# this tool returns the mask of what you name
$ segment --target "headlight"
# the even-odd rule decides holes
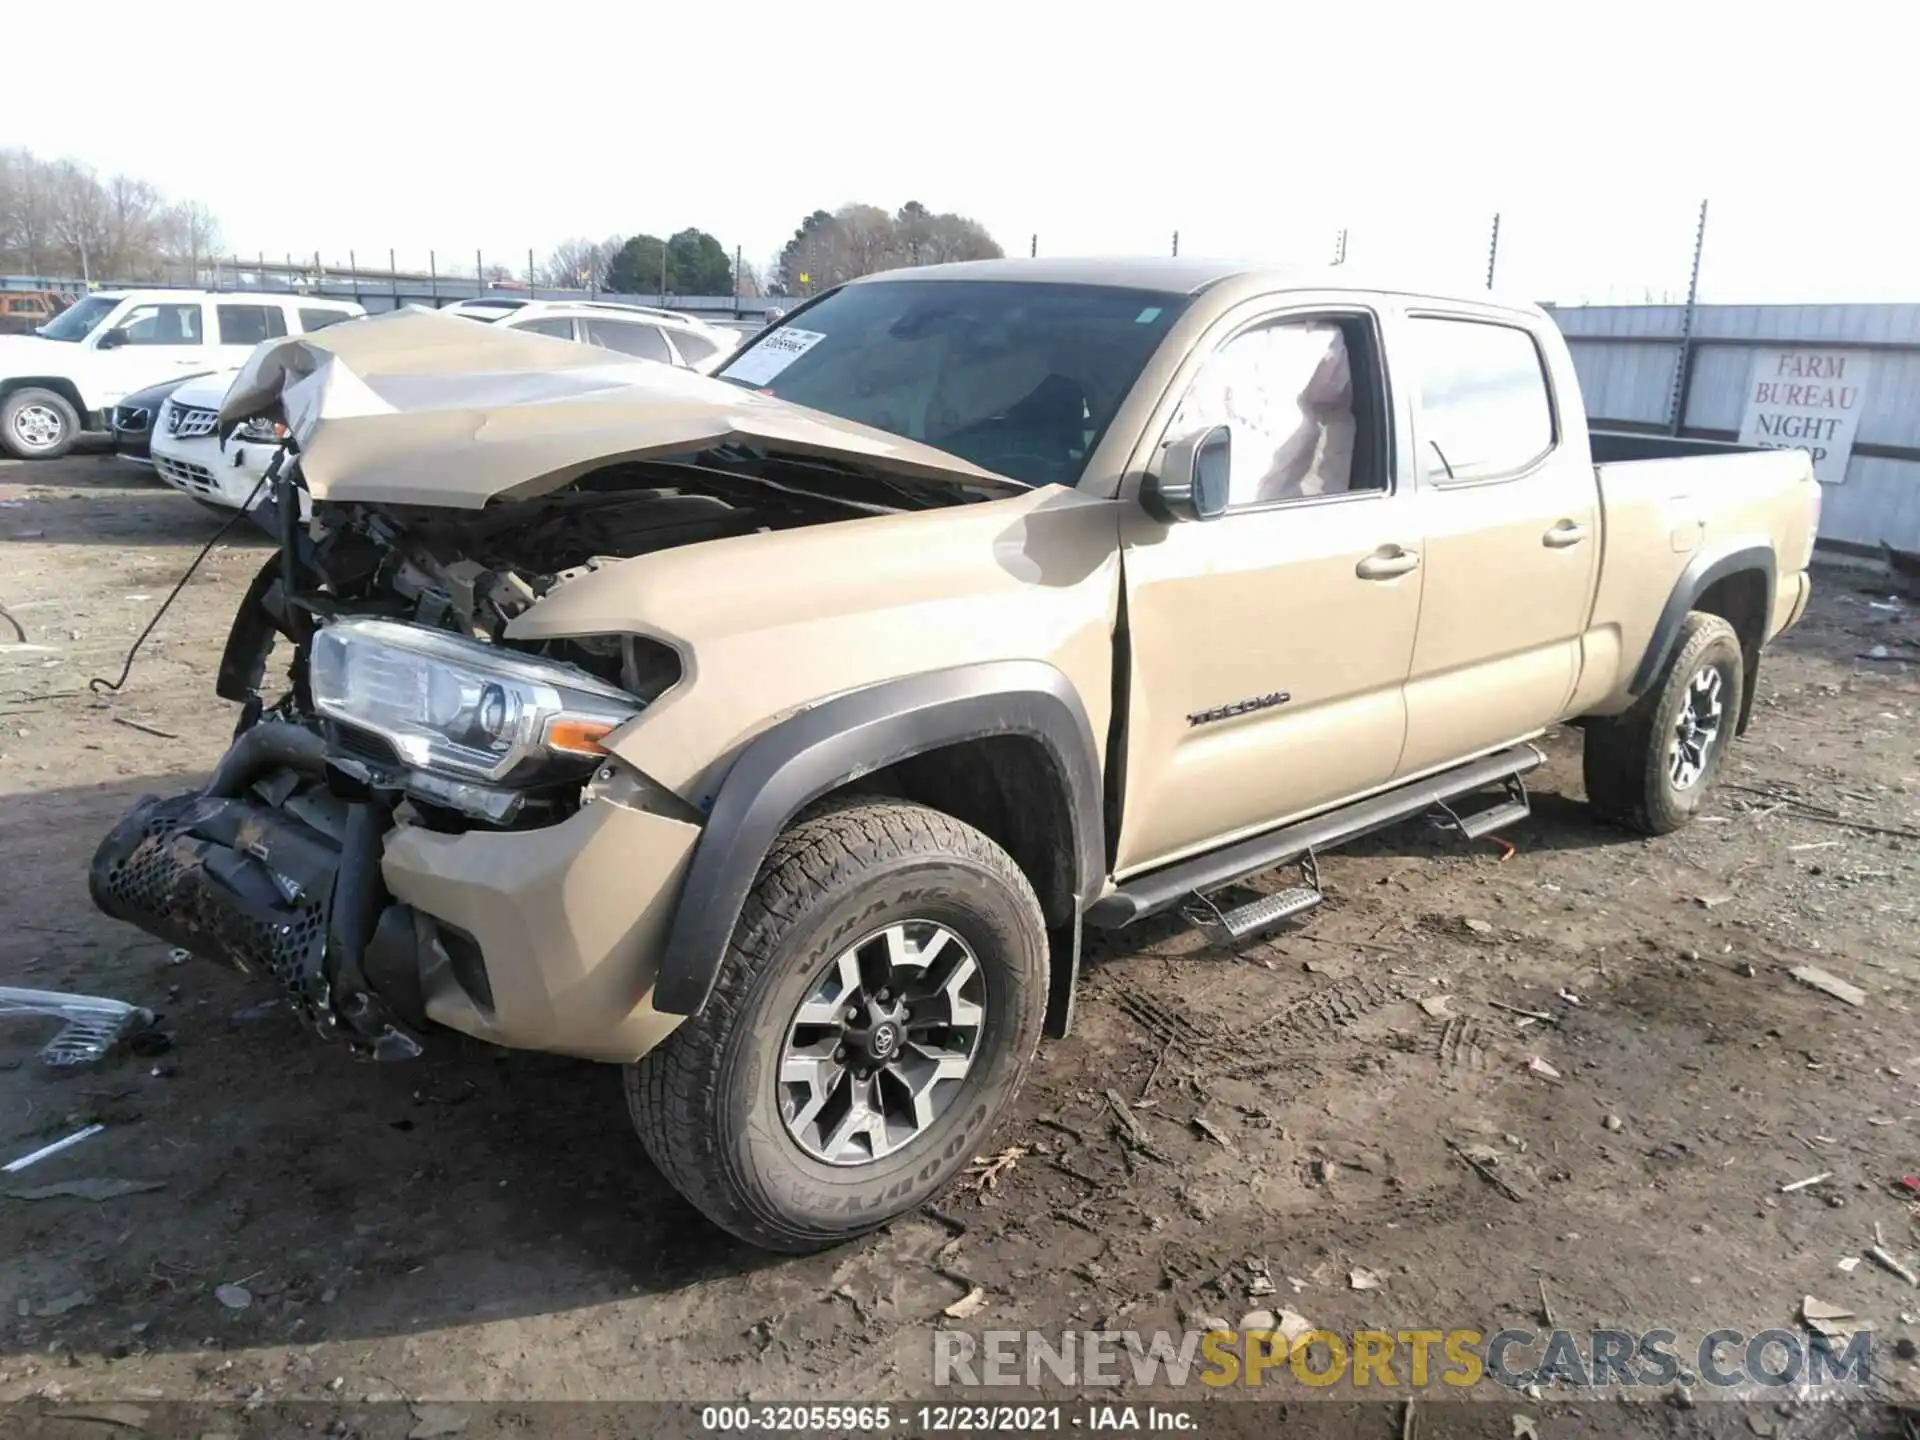
[[[385,738],[407,766],[445,776],[502,784],[527,785],[581,773],[605,752],[599,742],[642,709],[636,698],[571,666],[525,658],[491,645],[423,627],[384,621],[350,620],[327,625],[314,637],[309,680],[316,707],[326,717]]]
[[[235,433],[238,438],[257,443],[277,443],[288,434],[287,428],[279,423],[260,418],[256,418],[247,421],[238,426]]]

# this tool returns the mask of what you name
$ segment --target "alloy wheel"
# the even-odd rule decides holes
[[[1686,790],[1697,784],[1707,768],[1714,747],[1719,741],[1724,723],[1724,679],[1718,667],[1709,665],[1697,672],[1688,685],[1668,753],[1668,777],[1676,790]]]
[[[51,406],[30,403],[17,409],[12,418],[12,429],[16,438],[26,448],[36,450],[49,449],[58,443],[64,431],[64,420]]]
[[[907,920],[872,933],[835,956],[816,977],[791,1020],[780,1060],[778,1083],[783,1121],[791,1137],[811,1158],[839,1166],[861,1165],[886,1157],[919,1137],[946,1112],[976,1061],[986,1016],[984,978],[974,954],[952,929],[931,920]]]

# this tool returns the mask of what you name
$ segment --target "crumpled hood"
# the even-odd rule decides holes
[[[260,345],[234,380],[219,410],[222,437],[249,418],[264,417],[286,424],[300,452],[301,477],[315,499],[478,508],[495,498],[524,498],[546,493],[606,464],[692,452],[732,441],[770,452],[844,459],[881,474],[954,483],[992,497],[1022,493],[1031,487],[917,442],[661,363],[613,360],[598,348],[421,310],[402,310]]]

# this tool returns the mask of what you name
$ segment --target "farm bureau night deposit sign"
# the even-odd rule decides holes
[[[1828,485],[1844,482],[1871,367],[1871,358],[1855,350],[1763,349],[1754,354],[1739,438],[1741,443],[1769,448],[1804,448],[1811,453],[1817,478]]]

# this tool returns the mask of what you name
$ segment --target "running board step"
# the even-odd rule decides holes
[[[1093,929],[1116,929],[1306,855],[1310,850],[1325,849],[1427,813],[1442,802],[1527,773],[1544,763],[1544,755],[1531,744],[1520,744],[1337,809],[1123,881],[1088,907],[1084,920]]]
[[[1263,896],[1243,906],[1217,913],[1210,924],[1203,923],[1204,929],[1220,932],[1219,938],[1228,942],[1239,942],[1264,932],[1289,919],[1313,909],[1325,900],[1324,894],[1316,888],[1303,884]]]
[[[1478,813],[1462,817],[1459,826],[1459,833],[1468,840],[1477,839],[1525,819],[1531,814],[1530,805],[1524,801],[1504,803]]]
[[[1505,800],[1478,812],[1462,814],[1444,800],[1436,804],[1433,818],[1442,828],[1452,830],[1467,841],[1475,840],[1527,818],[1531,815],[1530,800],[1523,780],[1517,773],[1504,777]]]

